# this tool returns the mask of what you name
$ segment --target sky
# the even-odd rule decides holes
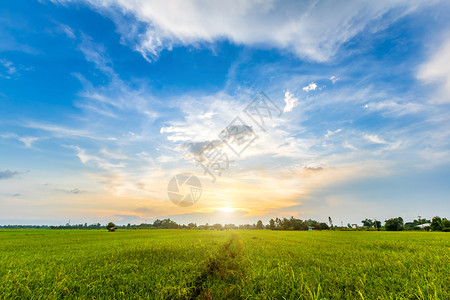
[[[433,216],[450,217],[450,6],[449,1],[271,1],[204,1],[48,0],[32,1],[2,1],[0,14],[0,224],[128,223],[137,224],[169,217],[178,222],[252,224],[261,219],[265,223],[277,216],[326,221],[330,216],[335,224],[359,223],[366,218],[381,220],[400,216],[407,220]],[[193,202],[181,204],[171,198],[169,182],[176,179],[180,188],[176,196],[192,195],[193,187],[179,178],[197,178],[201,185]]]

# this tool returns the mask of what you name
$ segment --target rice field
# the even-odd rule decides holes
[[[0,299],[231,299],[450,299],[450,234],[437,232],[377,232],[237,230],[231,231],[181,230],[119,230],[113,233],[102,230],[9,230],[0,230]]]

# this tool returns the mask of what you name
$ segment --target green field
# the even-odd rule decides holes
[[[261,230],[213,231],[189,230],[120,230],[114,233],[94,230],[0,230],[0,299],[70,298],[123,299],[137,298],[158,299],[334,299],[450,299],[450,234],[433,232],[349,232],[327,231],[308,232],[294,231],[290,232]]]

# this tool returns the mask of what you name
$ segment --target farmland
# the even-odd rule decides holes
[[[0,230],[0,299],[73,298],[122,299],[126,298],[177,299],[224,299],[426,299],[450,299],[448,280],[450,276],[450,234],[434,232],[357,232],[333,231],[293,232],[262,230],[208,231],[199,230],[119,230],[111,234],[105,230]]]

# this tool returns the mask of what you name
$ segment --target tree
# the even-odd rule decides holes
[[[192,229],[197,228],[197,227],[196,223],[191,223],[193,222],[190,223],[187,225],[188,229]]]
[[[333,226],[333,223],[331,217],[328,217],[329,225],[332,229]]]
[[[282,220],[277,217],[276,216],[275,222],[275,226],[277,230],[282,229]]]
[[[319,226],[319,230],[328,230],[329,228],[329,226],[325,223],[320,223]]]
[[[450,230],[450,220],[448,220],[445,218],[443,218],[442,221],[442,230],[445,231],[449,232]]]
[[[385,226],[387,231],[398,231],[403,230],[403,219],[400,217],[396,217],[398,218],[392,218],[385,221]]]
[[[217,223],[216,225],[215,223],[212,227],[213,229],[218,230],[222,230],[223,229],[222,224]]]
[[[264,226],[261,220],[258,220],[257,222],[256,229],[264,229]]]
[[[432,220],[431,225],[431,229],[434,231],[441,231],[443,229],[442,222],[441,218],[437,216],[435,216]]]
[[[108,231],[115,231],[116,227],[116,226],[113,222],[109,222],[106,227],[107,227]]]
[[[271,220],[270,218],[269,225],[270,230],[275,230],[275,222],[272,218]]]
[[[380,230],[381,226],[381,221],[379,221],[375,220],[374,223],[374,227],[378,230]]]
[[[374,225],[374,224],[373,220],[369,219],[366,219],[360,222],[364,223],[363,224],[363,226],[370,228]]]

